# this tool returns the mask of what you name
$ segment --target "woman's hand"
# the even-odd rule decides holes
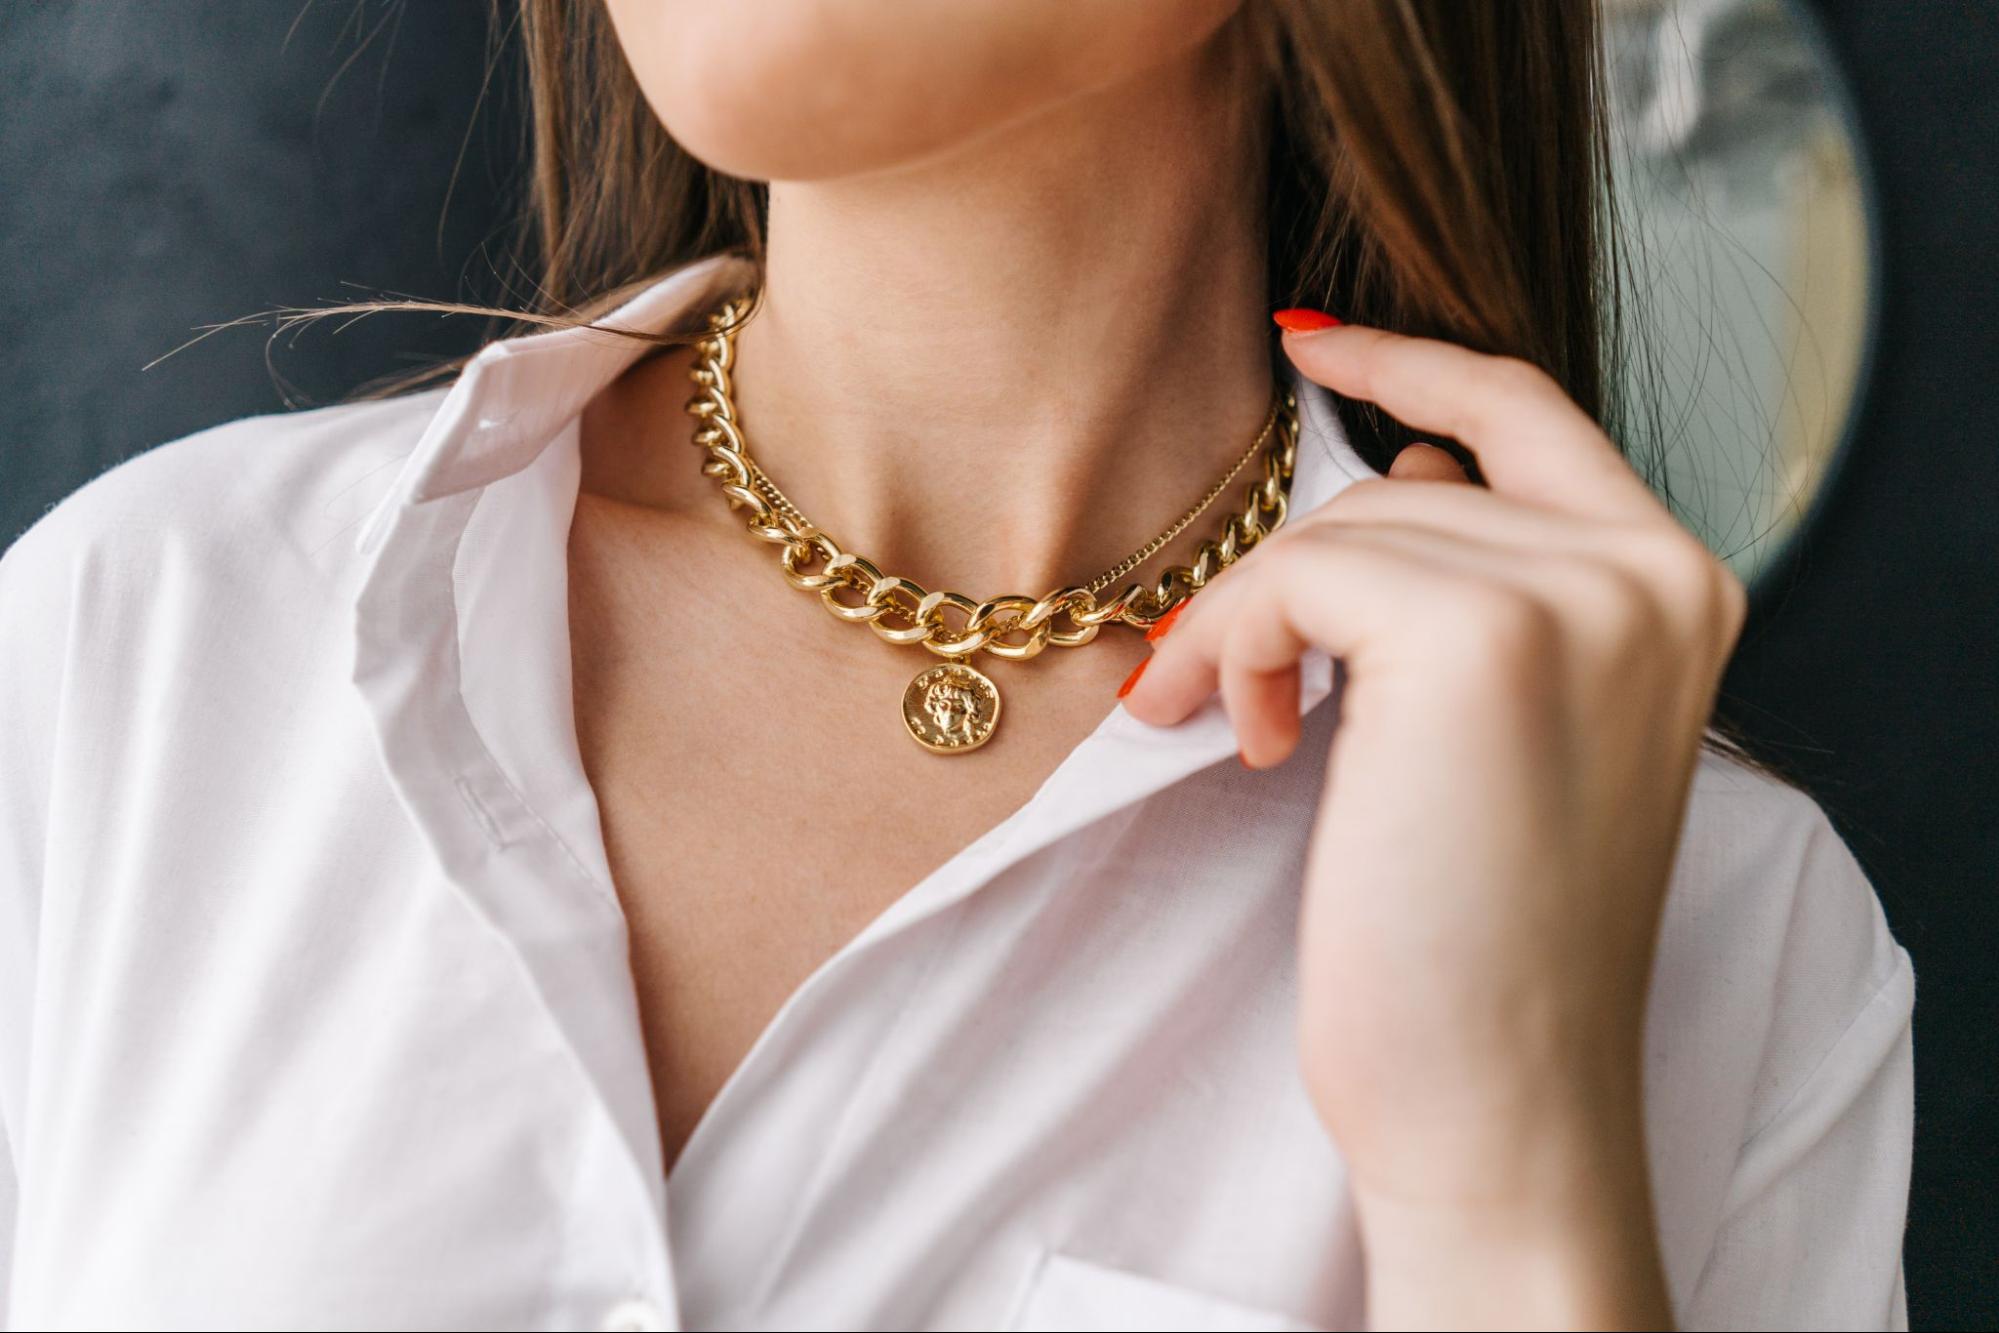
[[[1369,1254],[1370,1319],[1383,1323],[1661,1325],[1670,1319],[1657,1257],[1643,1139],[1640,1058],[1650,959],[1700,741],[1746,606],[1742,585],[1669,516],[1591,420],[1536,368],[1441,342],[1340,326],[1285,336],[1287,353],[1310,378],[1468,446],[1491,489],[1425,479],[1460,473],[1439,450],[1407,450],[1387,479],[1362,481],[1268,540],[1188,603],[1124,700],[1132,715],[1156,725],[1180,721],[1219,688],[1249,766],[1279,764],[1298,743],[1298,656],[1313,645],[1344,661],[1345,691],[1308,867],[1301,931],[1301,1063],[1309,1094],[1349,1163]]]

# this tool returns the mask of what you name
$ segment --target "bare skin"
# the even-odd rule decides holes
[[[815,521],[886,570],[974,596],[1041,592],[1090,578],[1158,534],[1236,461],[1265,418],[1271,384],[1258,181],[1229,48],[1197,41],[1233,8],[1212,0],[1110,10],[1101,53],[1073,40],[1075,89],[964,144],[904,143],[899,132],[936,133],[938,106],[850,108],[778,136],[778,152],[824,124],[847,136],[810,154],[828,180],[773,180],[767,306],[738,336],[737,400],[759,460]],[[780,577],[773,548],[754,542],[700,469],[690,437],[686,352],[645,359],[590,405],[582,424],[584,473],[571,533],[572,639],[579,744],[600,805],[612,870],[631,925],[632,953],[667,1158],[676,1158],[701,1113],[789,993],[888,904],[1021,804],[1116,704],[1116,687],[1149,650],[1135,630],[1113,626],[1090,645],[991,668],[1006,695],[1006,720],[973,760],[940,759],[910,742],[898,715],[903,685],[935,657],[833,619]],[[753,132],[808,76],[783,69],[718,125],[688,125],[757,70],[673,113],[684,141],[747,172],[787,172],[726,134]],[[985,61],[996,24],[1067,25],[1062,8],[1006,5],[883,10],[897,41],[913,14],[954,29],[928,35],[933,60]],[[645,4],[620,17],[635,67],[646,63],[647,21],[725,22],[723,11]],[[965,69],[961,89],[984,120],[1017,83],[1007,70]],[[813,62],[817,76],[879,50],[890,33],[864,33],[863,51]],[[1139,571],[1187,557],[1210,527],[1199,524]],[[1099,80],[1137,52],[1153,59],[1106,87]],[[792,868],[777,880],[745,873],[752,846],[758,863]],[[828,6],[827,23],[866,22],[862,9]],[[833,795],[857,791],[872,803],[864,820]],[[677,32],[658,60],[698,39]]]
[[[1020,668],[987,664],[1007,697],[1004,723],[976,756],[976,779],[939,771],[957,762],[924,752],[905,735],[899,713],[903,685],[935,657],[917,648],[892,648],[861,627],[838,622],[779,576],[774,549],[753,541],[699,469],[684,415],[651,415],[684,390],[684,354],[659,356],[594,402],[585,416],[586,469],[570,534],[571,624],[579,746],[599,802],[612,871],[631,926],[632,955],[667,1161],[675,1160],[703,1111],[787,995],[874,916],[979,834],[1007,817],[1115,705],[1114,689],[1148,650],[1138,633],[1121,629],[1080,650],[1051,650]],[[679,465],[663,489],[633,491],[630,478],[651,473],[644,461],[620,468],[620,445]]]

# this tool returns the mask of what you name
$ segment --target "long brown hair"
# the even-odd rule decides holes
[[[1625,381],[1627,261],[1610,221],[1612,189],[1603,53],[1596,0],[1246,0],[1241,18],[1265,66],[1273,132],[1269,137],[1268,284],[1270,305],[1327,308],[1354,322],[1452,340],[1477,350],[1519,357],[1542,367],[1619,442],[1640,472],[1656,480],[1658,441],[1641,439],[1611,387]],[[768,187],[716,171],[684,151],[649,108],[598,0],[494,0],[494,69],[511,61],[531,111],[531,165],[516,267],[530,275],[530,293],[513,307],[414,301],[369,301],[287,312],[286,321],[400,308],[482,314],[500,322],[499,336],[590,323],[662,273],[724,249],[762,264]],[[1347,400],[1340,406],[1357,448],[1381,471],[1412,434],[1371,405]],[[466,357],[370,386],[371,396],[419,387],[456,373]],[[1744,750],[1735,725],[1719,715],[1706,740],[1711,748],[1771,771]],[[624,334],[669,346],[699,336],[692,328]]]

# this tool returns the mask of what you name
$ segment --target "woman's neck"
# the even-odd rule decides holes
[[[1223,33],[1153,78],[1088,94],[921,165],[840,181],[772,184],[765,307],[738,337],[737,400],[755,458],[813,521],[887,571],[976,596],[1040,592],[1093,576],[1176,519],[1242,452],[1265,416],[1271,391],[1261,107]]]

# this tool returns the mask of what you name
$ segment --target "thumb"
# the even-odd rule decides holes
[[[1387,475],[1392,479],[1440,481],[1465,483],[1469,481],[1467,474],[1457,461],[1445,450],[1433,445],[1418,442],[1409,444],[1399,451],[1392,461]]]

